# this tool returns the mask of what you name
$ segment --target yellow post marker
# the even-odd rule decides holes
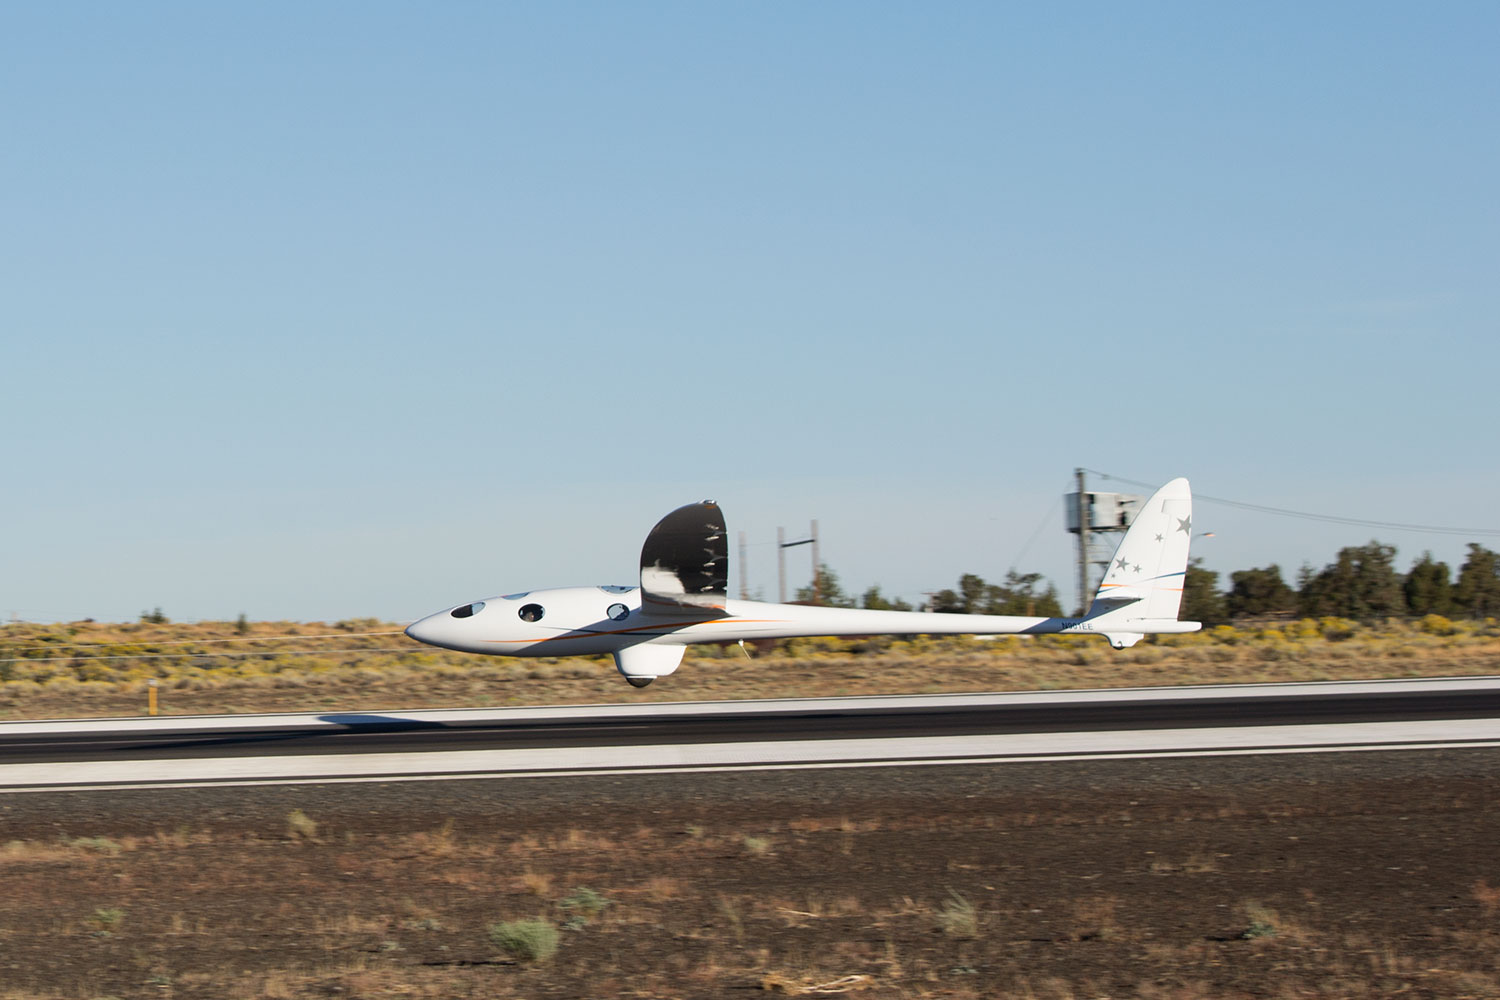
[[[158,684],[157,680],[153,678],[148,681],[148,714],[154,716],[158,714]]]

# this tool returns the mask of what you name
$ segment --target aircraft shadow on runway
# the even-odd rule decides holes
[[[286,742],[303,742],[315,745],[327,740],[354,735],[371,736],[429,730],[452,729],[447,723],[411,719],[374,713],[328,713],[317,717],[320,722],[336,724],[338,728],[309,730],[253,730],[235,734],[195,736],[187,733],[180,737],[163,737],[147,741],[131,741],[130,749],[197,749],[245,747]]]

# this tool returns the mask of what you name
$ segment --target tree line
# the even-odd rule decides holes
[[[1284,580],[1278,564],[1230,573],[1228,591],[1220,591],[1218,573],[1204,569],[1197,559],[1188,569],[1184,585],[1183,618],[1211,624],[1265,616],[1338,617],[1364,621],[1393,617],[1436,615],[1482,619],[1500,614],[1500,555],[1476,543],[1468,544],[1468,555],[1455,576],[1450,566],[1425,552],[1404,574],[1396,568],[1396,548],[1373,540],[1366,545],[1341,548],[1335,560],[1318,571],[1306,564],[1297,572],[1295,589]]]
[[[1476,543],[1468,544],[1468,556],[1455,575],[1449,565],[1425,553],[1403,574],[1396,567],[1397,548],[1372,541],[1366,545],[1342,548],[1333,562],[1318,570],[1307,564],[1298,571],[1293,588],[1277,564],[1230,573],[1228,590],[1220,590],[1220,573],[1205,569],[1197,559],[1187,568],[1181,617],[1210,625],[1264,617],[1339,617],[1362,621],[1433,614],[1480,619],[1500,615],[1500,555]],[[825,564],[819,567],[816,590],[811,585],[796,592],[798,602],[884,610],[914,610],[978,614],[1063,616],[1056,589],[1038,573],[1008,572],[1003,583],[993,584],[974,574],[962,574],[956,588],[934,592],[917,608],[902,599],[884,597],[878,584],[867,589],[858,599],[845,592],[836,574]]]
[[[1063,614],[1055,589],[1050,583],[1045,584],[1041,573],[1020,574],[1012,569],[1001,584],[991,584],[975,574],[962,574],[955,589],[944,589],[928,595],[928,600],[917,608],[902,599],[884,597],[878,584],[869,588],[857,599],[845,593],[837,576],[826,564],[818,569],[817,590],[810,586],[799,589],[796,594],[796,601],[836,607],[860,607],[874,610],[925,611],[978,614],[1055,616]]]

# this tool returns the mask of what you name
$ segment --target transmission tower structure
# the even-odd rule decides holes
[[[1139,495],[1089,491],[1085,479],[1085,471],[1080,467],[1075,470],[1077,490],[1064,496],[1067,532],[1077,535],[1078,614],[1086,612],[1098,582],[1103,576],[1123,534],[1133,522],[1146,498]]]

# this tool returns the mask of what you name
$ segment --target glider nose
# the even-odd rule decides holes
[[[449,616],[447,612],[427,616],[409,625],[405,630],[405,634],[415,640],[426,644],[444,647],[449,646],[453,638],[451,625],[447,620]]]
[[[405,634],[416,641],[431,644],[433,640],[433,617],[430,616],[412,623],[405,628]]]
[[[471,619],[486,606],[484,601],[477,601],[472,603],[427,616],[407,626],[404,633],[411,638],[420,642],[440,647],[464,651],[473,649],[476,638]]]

